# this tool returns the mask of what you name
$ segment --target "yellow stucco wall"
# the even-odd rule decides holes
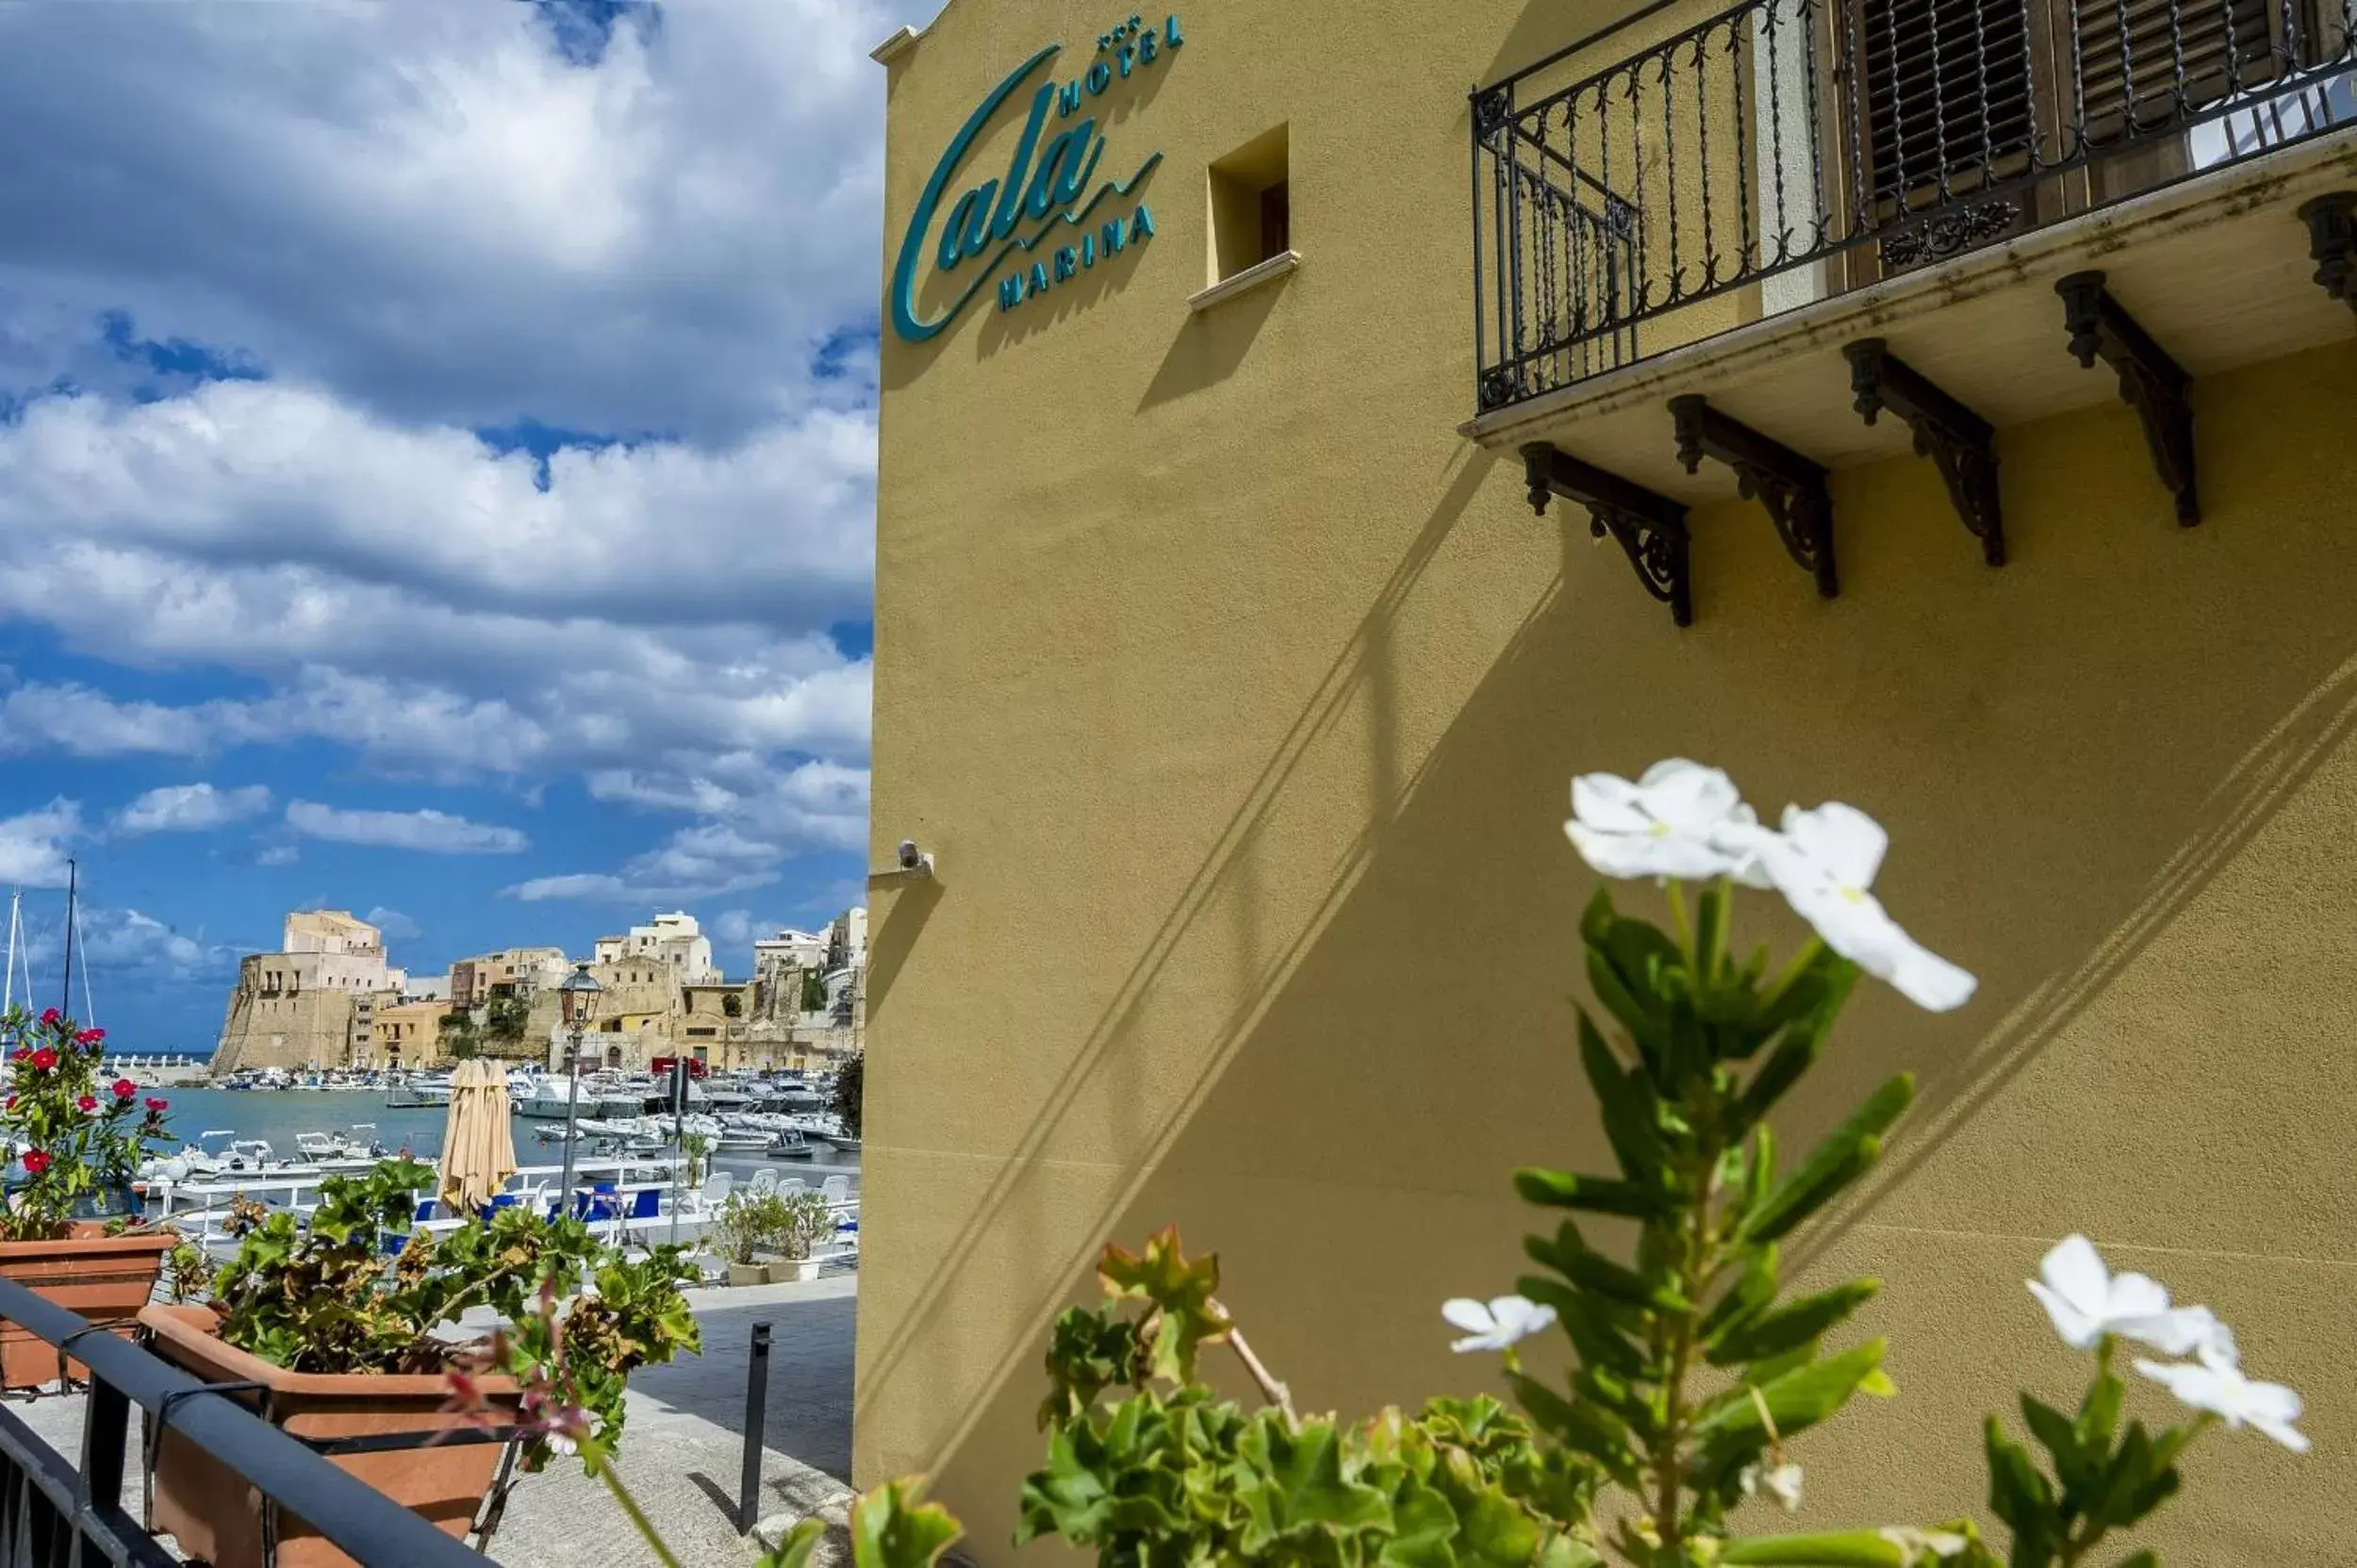
[[[1532,1215],[1509,1193],[1510,1165],[1602,1159],[1569,1043],[1577,910],[1594,884],[1560,835],[1569,775],[1686,753],[1726,767],[1764,809],[1838,797],[1881,817],[1896,842],[1880,891],[1920,937],[1982,975],[1975,1003],[1942,1018],[1862,988],[1827,1065],[1784,1119],[1788,1147],[1901,1066],[1924,1088],[1871,1190],[1801,1248],[1812,1279],[1873,1271],[1888,1282],[1860,1332],[1889,1332],[1901,1393],[1802,1440],[1812,1527],[1930,1518],[1981,1506],[1977,1421],[2025,1385],[2060,1398],[2083,1374],[2020,1286],[2048,1245],[2074,1228],[2233,1322],[2253,1370],[2305,1391],[2316,1454],[2301,1461],[2250,1434],[2206,1440],[2153,1544],[2180,1568],[2344,1564],[2357,1513],[2357,1171],[2348,1154],[2357,981],[2357,349],[2344,342],[2200,385],[2204,525],[2175,529],[2129,410],[2111,404],[2002,435],[2010,567],[1982,567],[1927,462],[1896,461],[1835,476],[1843,598],[1820,602],[1748,504],[1698,511],[1697,626],[1680,634],[1579,519],[1531,516],[1518,470],[1454,434],[1471,409],[1464,88],[1596,24],[1603,8],[1462,0],[1276,8],[1228,0],[1185,8],[1186,51],[1112,119],[1107,172],[1162,147],[1150,245],[1001,316],[986,301],[928,346],[883,337],[873,864],[909,836],[938,856],[937,879],[874,887],[855,1478],[930,1470],[985,1562],[1007,1558],[1018,1478],[1041,1454],[1032,1424],[1047,1319],[1086,1292],[1095,1249],[1171,1220],[1224,1259],[1226,1299],[1306,1407],[1350,1410],[1485,1385],[1493,1369],[1448,1355],[1439,1299],[1508,1288]],[[918,188],[977,99],[1047,40],[1082,58],[1116,15],[1042,0],[959,0],[892,70],[885,272]],[[1295,275],[1191,318],[1183,299],[1204,284],[1204,166],[1288,121]],[[1755,899],[1743,927],[1790,948],[1793,922]],[[1003,170],[1015,113],[971,161],[977,180]]]

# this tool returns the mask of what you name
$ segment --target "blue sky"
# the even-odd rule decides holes
[[[765,928],[817,923],[861,897],[867,794],[875,337],[882,78],[865,54],[900,19],[869,0],[663,9],[583,0],[504,7],[420,0],[399,7],[0,7],[0,93],[11,106],[12,156],[0,163],[0,892],[23,886],[44,1001],[55,996],[64,861],[79,861],[96,1016],[124,1047],[208,1048],[240,953],[272,947],[287,909],[327,905],[380,918],[398,962],[424,971],[497,945],[554,942],[574,950],[660,908],[698,912],[733,973]]]

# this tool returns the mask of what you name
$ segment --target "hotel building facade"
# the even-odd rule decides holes
[[[1595,883],[1562,839],[1570,776],[1687,755],[1728,768],[1762,811],[1838,798],[1874,814],[1894,840],[1877,892],[1915,934],[1982,979],[1970,1006],[1937,1017],[1863,987],[1783,1131],[1793,1147],[1900,1068],[1921,1084],[1875,1176],[1799,1251],[1805,1279],[1883,1278],[1856,1333],[1887,1333],[1899,1390],[1801,1439],[1809,1527],[1929,1521],[1983,1509],[1982,1416],[2085,1382],[2021,1282],[2073,1230],[2233,1323],[2250,1366],[2306,1394],[2315,1454],[2214,1436],[2150,1541],[2171,1564],[2343,1564],[2357,1511],[2357,95],[2346,0],[1756,0],[1747,4],[1202,0],[1133,17],[1056,0],[956,0],[889,41],[872,865],[915,839],[932,873],[873,876],[855,1479],[929,1471],[983,1562],[1007,1558],[1050,1317],[1091,1294],[1096,1250],[1171,1222],[1223,1263],[1222,1296],[1304,1409],[1353,1411],[1495,1386],[1493,1366],[1449,1355],[1440,1300],[1508,1291],[1540,1215],[1514,1198],[1509,1168],[1606,1159],[1572,1048],[1579,910]],[[1788,952],[1800,929],[1755,897],[1740,930]]]

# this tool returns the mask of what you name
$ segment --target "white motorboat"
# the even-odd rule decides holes
[[[569,1097],[577,1113],[594,1115],[600,1113],[602,1106],[598,1095],[584,1086],[576,1090],[572,1080],[563,1075],[552,1075],[534,1080],[523,1094],[516,1094],[511,1086],[511,1099],[517,1114],[528,1119],[545,1119],[562,1120],[568,1115]]]
[[[788,1129],[778,1132],[766,1152],[769,1157],[785,1160],[807,1160],[815,1158],[816,1148],[799,1130]]]

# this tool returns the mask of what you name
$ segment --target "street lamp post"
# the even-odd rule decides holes
[[[573,974],[559,985],[562,1021],[569,1032],[569,1055],[567,1063],[568,1102],[559,1213],[569,1212],[572,1206],[580,1059],[585,1028],[596,998],[603,988],[590,974],[588,964],[577,964]]]

